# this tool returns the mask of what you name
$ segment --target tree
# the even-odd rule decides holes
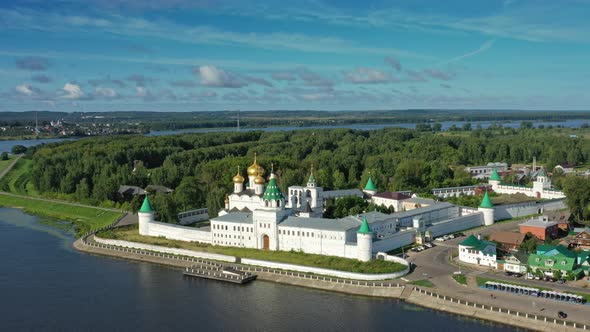
[[[561,279],[562,275],[562,271],[558,270],[553,270],[553,273],[552,274],[554,279]]]
[[[21,145],[14,145],[11,150],[12,154],[23,154],[27,152],[27,148],[25,146]]]
[[[0,154],[0,159],[5,161],[6,160],[10,159],[9,158],[8,153],[6,152],[2,152],[1,156]]]
[[[471,131],[472,127],[472,124],[468,122],[466,123],[464,123],[462,127],[463,131]]]
[[[537,241],[535,237],[530,232],[526,234],[526,236],[527,240],[523,241],[521,244],[519,249],[527,253],[534,253],[536,250],[537,245]]]
[[[563,189],[566,196],[566,202],[570,210],[576,221],[576,222],[581,223],[586,220],[590,219],[590,179],[573,176],[568,176],[563,181]]]

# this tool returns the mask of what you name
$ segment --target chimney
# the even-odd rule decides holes
[[[482,239],[481,234],[478,234],[477,237],[478,240],[481,240]]]

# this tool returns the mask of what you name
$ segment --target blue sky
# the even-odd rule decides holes
[[[552,1],[486,0],[322,1],[122,0],[24,0],[0,1],[0,111],[15,111],[45,109],[63,111],[110,111],[131,110],[164,111],[308,109],[343,110],[426,108],[589,110],[590,98],[590,22],[585,14],[590,13],[590,0]]]

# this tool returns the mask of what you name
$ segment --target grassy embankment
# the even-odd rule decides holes
[[[23,195],[18,197],[6,195],[0,195],[0,206],[5,207],[22,208],[25,212],[45,217],[72,222],[75,230],[77,234],[82,234],[88,231],[108,225],[115,221],[122,213],[111,211],[107,211],[88,206],[77,206],[59,202],[42,200],[30,180],[30,175],[29,171],[32,166],[32,160],[22,158],[17,163],[14,168],[10,170],[0,182],[0,189],[18,195]]]
[[[404,270],[406,266],[398,263],[379,260],[373,260],[369,262],[361,262],[357,260],[331,256],[327,256],[291,251],[273,251],[243,248],[216,246],[193,242],[187,242],[167,239],[159,237],[140,236],[136,225],[121,228],[99,232],[98,236],[105,238],[129,241],[176,248],[234,256],[236,257],[247,258],[271,261],[315,267],[352,272],[376,274],[398,272]]]
[[[0,160],[0,172],[2,171],[13,161],[14,157],[15,156],[10,156],[8,160]]]

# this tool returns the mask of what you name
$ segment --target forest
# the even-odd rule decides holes
[[[176,190],[171,194],[156,194],[152,200],[163,221],[174,222],[176,212],[194,208],[207,207],[213,217],[223,206],[224,197],[233,189],[231,180],[240,165],[243,175],[257,153],[259,163],[269,171],[272,163],[282,191],[291,185],[301,185],[305,183],[313,164],[318,185],[326,189],[362,188],[370,173],[379,190],[409,190],[426,194],[431,188],[476,184],[463,167],[470,165],[479,165],[494,161],[530,164],[534,157],[549,169],[560,163],[585,164],[590,160],[590,141],[583,136],[585,129],[577,129],[579,133],[576,137],[570,137],[568,130],[562,128],[544,129],[524,127],[519,129],[493,128],[453,132],[437,132],[395,128],[367,131],[344,129],[273,132],[234,132],[191,134],[151,137],[136,135],[88,138],[29,149],[27,158],[31,158],[30,182],[37,192],[47,196],[105,206],[113,206],[134,210],[139,206],[139,198],[127,203],[116,194],[120,185],[132,185],[144,188],[148,185],[162,185]]]

